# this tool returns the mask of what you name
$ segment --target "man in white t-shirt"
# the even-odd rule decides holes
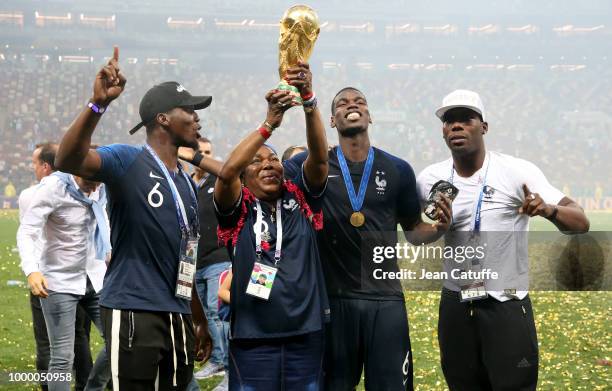
[[[452,205],[453,221],[445,240],[447,246],[481,246],[482,252],[476,251],[468,261],[459,262],[458,257],[444,260],[444,271],[448,273],[441,296],[438,330],[442,368],[450,390],[535,390],[538,376],[538,345],[531,304],[528,294],[528,273],[527,234],[530,216],[541,216],[551,221],[560,231],[575,233],[589,231],[589,221],[581,208],[549,183],[540,169],[530,162],[503,154],[485,150],[484,137],[488,130],[483,104],[478,93],[466,90],[456,90],[445,97],[442,106],[435,112],[443,124],[443,137],[453,157],[429,166],[418,176],[417,183],[420,199],[424,204],[433,185],[440,180],[449,181],[460,190]],[[459,279],[452,269],[475,272],[469,279]],[[486,270],[497,272],[497,277],[486,274]]]
[[[90,327],[91,323],[84,309],[79,305],[76,315],[74,352],[75,390],[82,391],[86,385],[93,366],[89,343]],[[21,223],[35,196],[36,192],[41,186],[38,182],[55,172],[54,160],[58,145],[50,142],[37,144],[32,156],[32,168],[34,172],[37,184],[23,190],[19,197],[19,217]],[[47,372],[50,359],[50,348],[46,325],[39,297],[30,292],[30,305],[32,313],[32,320],[36,349],[36,367],[39,372]],[[41,252],[45,244],[43,239],[42,241],[32,242],[32,246],[37,246],[36,251]],[[41,385],[43,391],[49,390],[46,383]]]

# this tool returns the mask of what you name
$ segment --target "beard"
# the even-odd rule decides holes
[[[195,141],[185,141],[186,146],[187,146],[197,151],[199,148],[199,144],[197,140],[193,140]]]
[[[172,139],[173,143],[176,147],[186,147],[191,148],[197,151],[199,148],[199,144],[197,139],[192,139],[194,140],[184,138],[177,135],[173,135]]]
[[[367,126],[365,127],[358,125],[354,126],[350,126],[342,130],[338,129],[338,131],[342,137],[353,137],[359,134],[363,133],[367,131]]]

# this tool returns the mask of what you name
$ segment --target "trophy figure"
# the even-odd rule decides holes
[[[300,62],[307,62],[312,53],[313,48],[320,31],[318,17],[315,11],[311,8],[305,5],[296,5],[289,8],[282,17],[280,23],[279,52],[279,73],[281,80],[276,89],[290,91],[294,102],[301,104],[302,99],[297,88],[288,84],[284,79],[288,68],[295,66]]]

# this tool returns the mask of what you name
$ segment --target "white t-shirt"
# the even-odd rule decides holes
[[[540,169],[528,161],[496,152],[487,152],[482,168],[470,177],[464,179],[454,171],[452,158],[429,166],[420,173],[417,179],[417,186],[421,203],[424,203],[433,185],[440,180],[450,181],[460,190],[453,204],[453,220],[450,231],[472,231],[474,227],[476,205],[482,188],[484,192],[481,208],[480,228],[482,241],[486,243],[486,257],[483,267],[490,267],[499,272],[500,278],[495,281],[487,281],[487,292],[501,302],[514,298],[522,299],[527,295],[529,262],[527,253],[528,239],[526,233],[529,229],[529,216],[517,213],[525,198],[522,184],[526,184],[532,193],[538,193],[546,203],[556,205],[565,195],[550,184]],[[466,240],[467,234],[461,234],[453,240],[452,232],[445,237],[447,246],[466,245],[456,240]],[[461,290],[457,283],[448,278],[443,284],[447,288],[456,291]],[[448,259],[445,263],[445,271],[452,266]],[[515,290],[514,294],[504,293],[504,289]]]

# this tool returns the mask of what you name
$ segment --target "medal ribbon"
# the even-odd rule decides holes
[[[337,151],[338,161],[342,172],[343,178],[349,197],[352,208],[354,212],[360,211],[364,202],[366,190],[374,160],[374,151],[371,146],[369,149],[357,196],[355,191],[351,177],[347,163],[340,146],[338,146]]]
[[[474,220],[471,231],[472,233],[470,241],[478,237],[480,233],[481,219],[481,210],[488,172],[490,161],[490,155],[488,152],[485,157],[486,167],[482,185],[479,194],[476,199],[472,214]],[[469,269],[476,272],[482,270],[481,262],[476,258],[466,263],[466,270]],[[481,279],[471,281],[473,282],[467,286],[462,286],[462,292],[466,291],[473,290],[473,285],[481,283],[485,284],[485,281]],[[455,168],[453,163],[451,169],[451,174],[449,180],[451,184],[453,183]],[[487,294],[476,296],[476,298],[482,298],[487,297]]]
[[[474,221],[472,227],[472,232],[476,233],[480,232],[481,220],[481,210],[488,172],[490,161],[490,157],[488,152],[485,159],[487,162],[485,172],[481,189],[479,194],[476,200],[474,205],[473,210]],[[451,168],[451,173],[449,181],[452,185],[453,183],[455,169],[453,164]]]

